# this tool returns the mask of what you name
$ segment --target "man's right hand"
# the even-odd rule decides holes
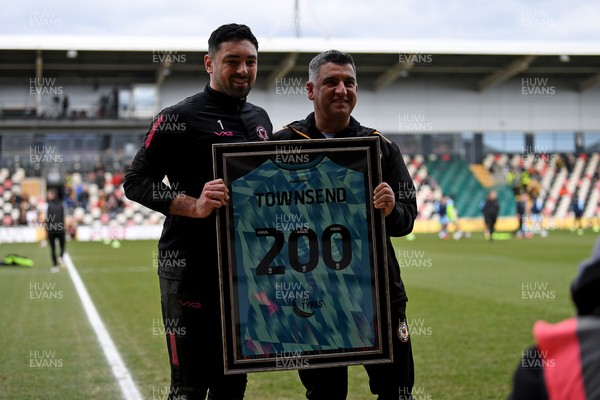
[[[196,213],[198,218],[204,218],[210,215],[214,209],[227,205],[229,199],[228,190],[223,180],[219,178],[205,183],[203,190],[200,197],[196,202]]]
[[[169,213],[175,215],[185,216],[193,218],[205,218],[212,214],[214,209],[227,205],[229,199],[228,190],[223,179],[217,179],[205,183],[200,197],[196,198],[182,194],[178,195],[172,202],[169,208]]]

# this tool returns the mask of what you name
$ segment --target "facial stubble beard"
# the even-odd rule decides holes
[[[245,98],[250,92],[253,86],[252,82],[248,79],[247,85],[248,85],[246,89],[240,88],[238,89],[232,81],[232,85],[228,87],[224,85],[222,81],[217,80],[215,83],[222,93],[234,98],[241,99]],[[238,77],[233,76],[229,79],[237,79]]]

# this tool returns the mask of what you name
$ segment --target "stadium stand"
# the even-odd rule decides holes
[[[481,163],[494,177],[495,185],[487,187],[481,184],[470,165],[463,160],[449,156],[439,157],[432,155],[426,158],[420,154],[404,156],[407,167],[415,185],[420,221],[437,221],[434,203],[444,195],[453,196],[460,218],[479,219],[481,203],[490,189],[497,190],[502,215],[508,218],[515,215],[515,194],[525,190],[529,195],[529,210],[537,199],[543,205],[542,214],[552,219],[560,220],[572,217],[572,204],[575,199],[582,199],[585,205],[583,217],[591,221],[600,214],[600,176],[598,166],[600,159],[599,153],[574,155],[564,154],[555,154],[538,157],[534,160],[518,154],[513,155],[492,153],[485,156]],[[127,199],[123,193],[122,184],[124,164],[120,171],[108,172],[101,164],[93,170],[85,172],[70,172],[65,175],[62,191],[72,232],[78,226],[102,227],[153,225],[161,225],[165,217]],[[18,168],[13,171],[3,167],[0,171],[0,226],[40,226],[46,204],[42,192],[43,181],[36,185],[28,184],[29,190],[21,190],[28,178],[24,168]],[[527,185],[523,184],[523,176],[528,176]]]
[[[527,192],[532,200],[539,199],[543,205],[543,213],[558,219],[569,217],[574,201],[581,199],[585,205],[584,217],[591,218],[600,214],[598,199],[600,194],[599,166],[599,153],[575,155],[569,154],[554,154],[531,157],[524,157],[520,154],[515,154],[511,156],[504,154],[488,154],[482,162],[489,169],[498,171],[505,176],[512,176],[511,181],[506,183],[516,190],[523,190]],[[522,177],[525,172],[531,181],[523,185]]]
[[[443,193],[450,196],[454,199],[455,206],[461,217],[473,218],[481,216],[481,205],[485,198],[489,189],[484,187],[470,169],[470,166],[463,160],[451,158],[444,159],[442,158],[430,157],[427,163],[430,174],[439,184]],[[498,193],[498,200],[500,204],[501,214],[503,216],[511,215],[514,208],[514,199],[504,185],[497,185],[493,187]]]
[[[114,173],[106,172],[100,169],[83,174],[78,172],[66,174],[62,191],[67,212],[67,225],[96,227],[104,225],[108,226],[153,225],[162,224],[164,216],[127,199],[123,193],[122,186],[123,172]],[[21,192],[21,185],[25,178],[25,169],[20,168],[11,173],[7,168],[1,168],[0,173],[0,220],[2,226],[27,226],[40,227],[43,220],[46,203],[43,197]]]

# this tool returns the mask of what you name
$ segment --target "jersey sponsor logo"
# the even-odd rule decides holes
[[[186,301],[178,300],[181,305],[185,307],[200,309],[202,306],[201,302]]]
[[[302,318],[308,318],[314,315],[314,309],[319,309],[323,307],[323,300],[302,300],[297,303],[295,298],[292,302],[292,308],[294,313],[298,316]]]
[[[213,133],[214,135],[223,137],[224,136],[231,137],[229,136],[234,136],[233,132],[231,131],[219,131],[221,132],[214,131]]]
[[[213,134],[217,136],[224,137],[229,137],[234,136],[234,133],[233,132],[229,130],[225,130],[225,129],[221,120],[220,119],[216,121],[219,125],[221,130],[219,131],[214,131]]]
[[[268,137],[268,131],[262,125],[258,125],[256,128],[256,133],[259,139],[266,141]]]
[[[311,312],[306,312],[300,309],[297,304],[295,298],[292,302],[292,304],[293,312],[298,316],[302,318],[308,318],[314,315],[314,312],[310,311]]]

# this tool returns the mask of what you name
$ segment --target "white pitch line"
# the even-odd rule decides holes
[[[118,351],[98,313],[68,253],[65,253],[63,258],[68,271],[85,310],[86,314],[95,333],[106,358],[111,368],[113,375],[116,377],[125,400],[143,400],[143,399],[134,382]]]

